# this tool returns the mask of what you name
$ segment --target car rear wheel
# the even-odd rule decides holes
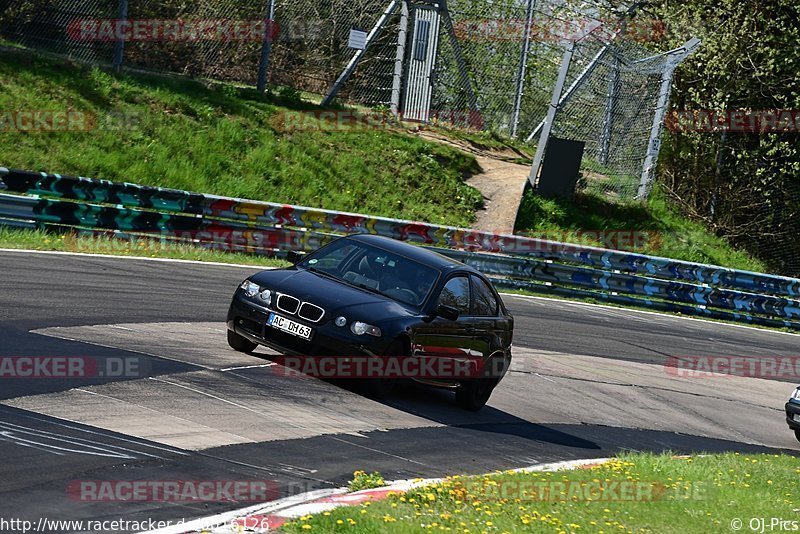
[[[227,340],[230,347],[237,351],[245,353],[250,353],[254,351],[258,345],[257,344],[230,330],[227,330]]]
[[[496,380],[488,378],[481,378],[462,383],[461,387],[456,392],[456,400],[458,405],[462,408],[469,411],[478,411],[487,403],[497,383]]]

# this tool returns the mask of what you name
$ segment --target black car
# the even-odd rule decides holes
[[[800,386],[798,386],[793,393],[785,406],[786,418],[787,423],[790,429],[794,431],[796,437],[800,442]]]
[[[468,410],[478,410],[487,402],[493,390],[510,366],[513,320],[496,291],[486,277],[474,269],[430,250],[386,238],[362,234],[341,238],[302,258],[296,253],[290,255],[293,266],[287,269],[267,270],[251,276],[240,285],[233,298],[227,320],[229,345],[237,351],[252,352],[260,343],[288,357],[316,358],[314,369],[320,369],[318,362],[325,358],[334,359],[329,368],[345,369],[341,374],[373,380],[360,380],[376,395],[387,393],[397,378],[410,378],[422,383],[454,390],[459,405]],[[367,369],[378,370],[377,374],[352,372]],[[354,365],[368,359],[364,368]]]

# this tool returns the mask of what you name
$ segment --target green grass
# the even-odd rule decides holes
[[[740,269],[764,272],[766,268],[763,263],[742,251],[735,249],[722,238],[715,235],[701,223],[692,221],[670,206],[662,192],[656,187],[646,204],[636,202],[613,201],[592,193],[578,193],[572,201],[547,199],[537,195],[532,190],[526,190],[518,215],[515,229],[517,233],[608,248],[610,244],[619,244],[621,249],[682,260],[711,264]],[[590,232],[607,232],[599,237],[615,231],[626,232],[647,232],[639,247],[625,246],[625,238],[632,234],[619,234],[621,240],[606,242],[595,238]]]
[[[191,245],[174,243],[164,244],[157,240],[142,239],[131,242],[110,237],[54,233],[38,230],[18,229],[0,226],[0,248],[85,253],[110,255],[177,259],[220,263],[278,267],[287,266],[285,261],[252,255],[202,249]]]
[[[452,148],[422,140],[392,126],[331,130],[330,123],[303,119],[300,129],[287,127],[286,113],[320,110],[290,92],[280,91],[270,96],[224,84],[207,85],[187,79],[111,73],[83,66],[66,64],[16,51],[0,51],[0,112],[43,110],[81,112],[97,116],[100,127],[84,131],[44,132],[0,131],[0,166],[55,172],[184,189],[193,191],[464,226],[473,222],[475,209],[483,202],[479,192],[465,184],[463,179],[479,169],[473,157]],[[107,120],[111,117],[130,117],[128,121]]]
[[[496,532],[631,533],[635,532],[676,533],[734,532],[731,527],[743,522],[739,530],[749,532],[751,518],[780,518],[797,521],[797,509],[800,502],[797,486],[800,463],[797,458],[784,455],[743,455],[731,453],[677,459],[667,454],[625,454],[605,465],[569,471],[517,473],[506,472],[477,477],[450,477],[442,483],[391,496],[385,500],[353,507],[340,508],[314,516],[305,516],[282,527],[285,532],[413,533],[417,532],[488,533]]]

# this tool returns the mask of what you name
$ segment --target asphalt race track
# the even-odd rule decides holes
[[[622,450],[690,451],[795,451],[799,445],[784,423],[783,405],[795,384],[765,377],[682,377],[663,365],[671,358],[701,356],[796,356],[800,336],[592,305],[525,297],[503,297],[516,319],[513,368],[484,409],[475,415],[458,409],[450,393],[407,385],[381,403],[364,397],[359,392],[307,377],[284,377],[263,347],[256,355],[239,354],[226,347],[224,318],[233,288],[256,268],[58,254],[0,251],[0,357],[86,357],[108,370],[121,362],[135,362],[136,373],[75,378],[0,379],[0,517],[78,519],[192,519],[246,506],[253,503],[84,502],[69,494],[70,483],[83,480],[269,480],[284,494],[343,485],[356,469],[381,471],[387,480],[483,472],[560,460],[606,456]]]

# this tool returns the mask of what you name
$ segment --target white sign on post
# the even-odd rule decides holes
[[[367,32],[361,30],[355,29],[351,29],[349,36],[349,42],[348,44],[349,48],[362,50],[366,48]]]

